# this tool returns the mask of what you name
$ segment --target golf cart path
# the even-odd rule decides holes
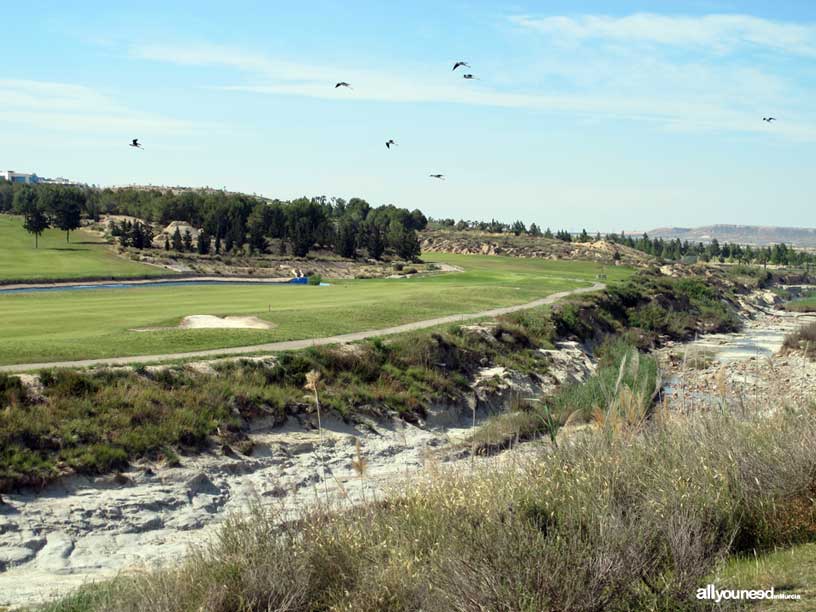
[[[268,352],[298,350],[314,346],[348,343],[374,337],[392,335],[441,325],[486,317],[493,317],[550,304],[569,296],[606,289],[605,283],[593,282],[591,286],[555,293],[531,302],[473,313],[450,315],[381,329],[369,330],[318,338],[284,341],[255,345],[166,354],[131,356],[68,361],[18,364],[0,366],[0,372],[12,373],[54,368],[76,368],[98,366],[116,366],[153,363],[181,359],[224,356]],[[580,279],[570,279],[579,282],[588,282]]]

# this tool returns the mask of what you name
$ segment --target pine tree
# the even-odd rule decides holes
[[[197,252],[202,255],[206,255],[210,252],[211,244],[211,238],[204,228],[202,229],[197,238],[196,246],[197,248]]]
[[[385,243],[383,237],[382,229],[375,223],[368,224],[366,245],[369,257],[378,260],[382,257],[385,249]]]
[[[132,225],[130,232],[130,245],[137,249],[142,249],[144,246],[144,235],[141,223],[137,222]]]
[[[132,246],[132,233],[133,227],[131,223],[127,220],[123,220],[118,227],[118,234],[119,242],[121,247],[126,248]],[[113,227],[116,227],[115,223]]]
[[[390,223],[387,235],[387,243],[401,259],[410,260],[414,260],[419,256],[420,250],[419,242],[415,231],[407,228],[397,220],[395,219]]]
[[[351,219],[345,218],[340,221],[337,229],[334,248],[336,254],[345,258],[352,258],[355,254],[355,237],[356,229],[355,225]]]
[[[307,218],[298,218],[293,221],[291,236],[291,241],[293,253],[296,257],[305,257],[311,249],[314,244],[314,233]]]
[[[172,245],[173,249],[177,252],[181,252],[183,250],[183,246],[182,235],[177,225],[172,237]]]
[[[192,235],[189,229],[186,229],[183,235],[182,241],[184,250],[190,252],[193,250],[193,242]]]

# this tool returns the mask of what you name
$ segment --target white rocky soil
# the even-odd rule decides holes
[[[785,336],[800,327],[816,320],[816,315],[786,311],[779,308],[781,300],[772,292],[760,291],[742,300],[743,330],[735,334],[710,334],[690,343],[669,345],[657,352],[664,375],[669,380],[667,400],[671,409],[690,410],[773,411],[787,406],[800,406],[816,401],[816,363],[799,352],[781,352]]]
[[[395,418],[351,424],[323,416],[323,445],[313,414],[291,419],[281,428],[257,420],[250,435],[255,446],[250,456],[242,455],[228,447],[215,448],[209,453],[181,458],[181,467],[141,464],[121,474],[95,478],[72,476],[44,489],[4,495],[5,504],[0,505],[0,606],[18,606],[41,602],[93,581],[178,560],[193,545],[205,544],[229,513],[246,511],[254,504],[279,507],[284,519],[316,504],[351,504],[382,497],[422,473],[428,465],[467,459],[471,456],[462,443],[473,423],[505,408],[513,395],[534,396],[552,391],[559,382],[584,380],[594,369],[593,361],[574,343],[566,343],[557,350],[547,351],[552,365],[543,379],[520,376],[501,368],[486,368],[478,375],[468,402],[455,406],[435,406],[425,421],[414,425]],[[358,439],[367,466],[363,479],[354,468]]]

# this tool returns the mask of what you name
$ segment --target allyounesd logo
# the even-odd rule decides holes
[[[724,600],[798,600],[802,598],[799,594],[785,593],[776,594],[773,587],[765,590],[727,589],[716,589],[714,584],[709,584],[705,587],[699,588],[696,596],[698,600],[709,600],[718,603]]]

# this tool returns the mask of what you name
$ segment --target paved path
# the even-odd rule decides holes
[[[567,296],[601,290],[607,286],[603,283],[595,282],[591,286],[555,293],[532,302],[467,314],[450,315],[376,330],[370,330],[319,338],[276,342],[258,345],[213,349],[179,353],[120,357],[56,362],[19,364],[0,366],[0,372],[22,372],[53,368],[77,368],[95,366],[115,366],[152,363],[182,359],[189,359],[304,349],[313,346],[348,343],[374,337],[392,335],[449,323],[453,323],[480,318],[497,316],[553,303]]]

